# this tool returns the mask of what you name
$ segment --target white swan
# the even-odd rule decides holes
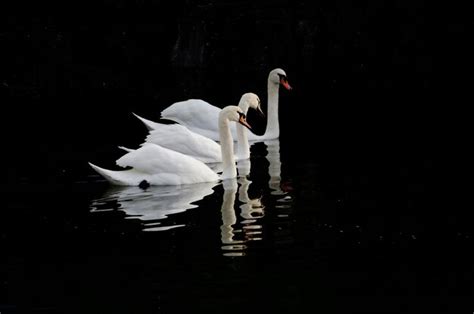
[[[210,168],[202,162],[196,159],[186,155],[160,146],[155,144],[147,144],[137,149],[126,154],[116,161],[117,165],[124,167],[132,167],[132,169],[119,171],[107,170],[89,163],[91,167],[111,183],[118,185],[140,185],[144,182],[151,185],[173,185],[190,184],[204,182],[214,182],[219,180],[219,176]],[[229,122],[232,121],[238,122],[250,128],[246,120],[246,116],[238,106],[228,106],[220,111],[218,123],[220,134],[222,161],[223,159],[223,172],[220,178],[223,180],[236,177],[237,173],[235,162],[233,147],[233,141],[231,134]]]
[[[161,146],[187,155],[206,163],[222,162],[221,146],[213,140],[190,130],[184,126],[179,124],[169,124],[155,123],[155,129],[150,131],[143,144],[150,143],[156,144]],[[243,126],[238,124],[237,131],[237,151],[236,160],[248,159],[250,156],[250,149],[247,136],[247,129]],[[257,95],[253,93],[245,93],[241,98],[239,102],[239,106],[245,114],[249,107],[259,111],[260,101]]]
[[[219,108],[199,99],[191,99],[184,101],[175,103],[165,109],[161,113],[161,117],[164,119],[172,120],[185,126],[192,131],[217,141],[219,140],[219,134],[216,122],[218,118]],[[248,134],[248,139],[254,141],[279,138],[278,102],[279,98],[279,88],[280,84],[290,91],[291,87],[288,82],[286,74],[284,70],[278,68],[273,70],[269,74],[267,83],[268,85],[268,119],[265,133],[261,136],[256,135],[252,133]],[[149,129],[153,129],[157,127],[157,123],[137,116]],[[235,140],[237,135],[233,133]]]

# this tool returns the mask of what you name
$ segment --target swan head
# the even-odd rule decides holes
[[[220,115],[220,120],[225,119],[229,120],[230,121],[236,122],[250,129],[251,129],[251,127],[246,120],[246,116],[242,109],[240,107],[236,106],[228,106],[221,110]]]
[[[286,73],[283,69],[279,68],[276,68],[269,73],[268,81],[273,83],[277,85],[281,85],[280,84],[288,90],[290,90],[293,88],[289,85]]]
[[[248,108],[251,108],[257,111],[260,115],[264,117],[265,115],[262,110],[261,107],[261,102],[259,98],[256,94],[252,93],[247,93],[243,94],[239,102],[239,106],[245,114],[247,112]]]

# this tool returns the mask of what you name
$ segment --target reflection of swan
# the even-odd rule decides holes
[[[224,190],[223,199],[221,210],[222,221],[221,230],[221,235],[222,249],[225,256],[242,256],[246,247],[245,242],[252,240],[262,240],[262,226],[257,224],[257,219],[263,217],[263,208],[260,198],[254,199],[250,199],[248,195],[248,189],[251,182],[247,179],[250,169],[250,164],[249,160],[239,161],[238,167],[240,175],[238,179],[223,180],[223,186]],[[238,218],[235,212],[235,202],[237,192],[241,203],[240,208],[240,215],[243,219],[238,226]],[[240,235],[238,239],[235,238]]]
[[[251,182],[247,177],[250,173],[250,160],[243,160],[238,163],[239,174],[238,183],[240,184],[239,191],[239,200],[242,204],[240,206],[240,215],[244,220],[241,222],[243,226],[242,229],[246,240],[262,240],[262,226],[256,222],[264,216],[264,207],[261,201],[261,198],[257,198],[251,199],[248,194],[248,192]]]
[[[214,140],[219,140],[219,135],[217,127],[217,120],[219,108],[215,107],[204,101],[196,99],[191,99],[173,104],[161,112],[162,118],[174,121],[183,125],[191,130]],[[287,79],[286,73],[281,69],[274,69],[269,74],[267,82],[268,86],[268,109],[268,118],[266,130],[264,135],[260,136],[253,134],[249,134],[249,140],[261,140],[279,138],[279,132],[278,109],[279,87],[281,83],[286,89],[291,89]],[[155,122],[143,119],[142,120],[149,128],[154,129]],[[237,139],[234,132],[234,140]]]
[[[280,149],[280,143],[278,139],[275,140],[267,141],[263,142],[267,147],[267,155],[266,157],[269,162],[269,173],[270,177],[269,184],[271,190],[273,190],[270,194],[277,195],[287,194],[281,190],[281,172]]]
[[[236,195],[238,188],[237,180],[234,178],[232,179],[225,180],[222,182],[224,190],[223,199],[221,210],[222,223],[221,228],[221,236],[222,248],[225,256],[240,256],[245,255],[243,251],[246,247],[243,243],[243,241],[234,239],[235,234],[237,230],[233,229],[237,222],[237,218],[235,214],[235,210],[234,207]]]
[[[128,219],[137,219],[142,220],[144,231],[160,231],[183,226],[184,225],[164,225],[161,220],[165,219],[170,215],[178,213],[197,207],[194,202],[201,200],[206,196],[214,192],[213,188],[217,183],[200,183],[190,185],[151,187],[145,191],[137,187],[110,187],[102,197],[93,201],[91,205],[91,212],[98,212],[115,208],[115,202],[119,204],[118,210],[125,212]]]
[[[250,160],[243,160],[238,162],[237,167],[239,171],[238,183],[240,184],[239,191],[239,200],[242,204],[240,205],[241,213],[241,218],[247,219],[241,223],[246,224],[254,223],[256,218],[264,217],[264,207],[261,201],[261,198],[250,199],[248,195],[248,191],[251,181],[246,178],[250,173]]]
[[[117,165],[124,167],[132,167],[132,169],[119,171],[113,171],[100,168],[92,164],[90,164],[95,170],[113,184],[120,185],[140,185],[144,182],[153,185],[172,185],[189,184],[203,182],[216,182],[220,177],[210,168],[200,161],[184,154],[174,151],[168,149],[155,144],[147,144],[134,151],[129,152],[116,161]],[[232,121],[238,122],[250,128],[246,121],[245,115],[239,107],[235,106],[228,106],[221,110],[219,117],[219,129],[221,137],[221,149],[223,164],[223,172],[220,179],[233,178],[237,176],[235,162],[232,136],[231,135],[229,122]]]
[[[146,138],[146,143],[153,143],[190,156],[200,160],[205,163],[222,162],[221,146],[211,139],[194,132],[182,125],[178,124],[169,124],[155,123],[153,129]],[[237,124],[237,139],[238,143],[237,152],[237,159],[245,159],[250,157],[250,151],[247,136],[247,131],[245,127]],[[239,102],[239,106],[245,114],[249,108],[260,109],[260,101],[257,95],[253,93],[246,93],[241,98]],[[220,108],[216,113],[216,117],[220,111]]]
[[[274,206],[279,211],[278,217],[288,217],[292,204],[293,200],[291,196],[288,192],[292,188],[288,183],[282,184],[281,179],[281,172],[280,149],[280,144],[278,139],[275,140],[267,141],[263,142],[267,147],[267,155],[266,157],[269,162],[269,166],[268,170],[270,177],[269,182],[269,186],[271,190],[272,195],[278,196],[277,202]]]

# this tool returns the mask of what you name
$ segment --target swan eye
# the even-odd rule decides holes
[[[278,73],[278,75],[280,79],[281,80],[285,82],[287,81],[287,79],[286,75],[285,75]]]

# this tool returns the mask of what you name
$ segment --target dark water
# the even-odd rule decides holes
[[[165,10],[161,1],[104,1],[92,4],[42,5],[11,3],[1,13],[0,95],[4,120],[1,125],[4,179],[1,188],[3,204],[0,208],[0,313],[179,313],[186,312],[367,313],[472,313],[473,307],[472,211],[465,186],[450,174],[465,174],[462,134],[467,134],[460,110],[453,117],[450,112],[468,81],[458,79],[472,68],[472,48],[465,27],[470,20],[445,7],[439,12],[425,1],[395,2],[364,1],[308,2],[269,1],[258,5],[247,1],[204,2],[177,1]],[[109,186],[88,167],[88,160],[110,169],[121,154],[116,145],[136,147],[147,133],[130,112],[152,119],[158,119],[160,111],[173,102],[189,98],[201,98],[221,107],[237,103],[243,92],[256,92],[266,106],[266,76],[276,66],[286,70],[293,92],[280,91],[280,141],[253,144],[250,163],[239,163],[240,178],[222,183],[178,187],[120,188]],[[263,133],[266,124],[250,111],[248,119],[257,133]]]
[[[358,166],[323,160],[319,163],[290,155],[301,154],[302,150],[285,149],[285,140],[253,144],[250,163],[239,163],[240,178],[222,183],[177,187],[152,187],[148,189],[111,187],[96,175],[84,175],[82,180],[59,185],[25,183],[7,187],[7,210],[2,210],[1,243],[4,256],[1,263],[2,313],[179,313],[183,311],[272,312],[280,313],[314,311],[330,313],[391,313],[428,311],[433,312],[466,312],[472,304],[472,231],[464,210],[438,210],[433,180],[433,163],[429,160],[412,160],[389,166],[358,161]]]

